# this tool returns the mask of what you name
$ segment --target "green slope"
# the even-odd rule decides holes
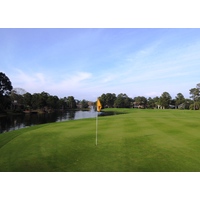
[[[102,117],[99,117],[98,136],[98,146],[95,145],[95,119],[88,119],[47,124],[32,127],[6,133],[0,135],[0,171],[45,171],[94,172],[99,172],[103,171],[108,172],[166,172],[170,171],[174,172],[185,171],[200,171],[200,125],[199,121],[200,117],[200,112],[196,111],[172,110],[148,110],[126,109],[107,109],[107,111],[126,112],[126,114]]]

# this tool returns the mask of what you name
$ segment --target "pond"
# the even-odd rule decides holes
[[[14,115],[10,115],[2,117],[0,117],[0,134],[6,132],[23,128],[40,124],[42,124],[54,122],[58,122],[65,121],[82,119],[87,118],[95,118],[97,113],[94,109],[89,110],[91,111],[70,111],[60,112],[62,111],[50,113],[36,114],[26,114]],[[97,116],[115,115],[117,113],[111,112],[101,112],[97,114],[99,115]]]
[[[88,118],[94,118],[96,117],[96,113],[93,109],[89,111],[71,111],[47,113],[39,114],[26,114],[14,115],[10,115],[2,117],[0,117],[0,133],[9,132],[7,131],[16,130],[22,128],[29,127],[27,126],[32,126],[40,124],[50,123],[53,122],[57,122],[73,120]]]

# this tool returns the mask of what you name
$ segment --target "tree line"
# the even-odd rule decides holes
[[[194,88],[190,89],[190,99],[185,98],[183,94],[182,93],[178,93],[174,100],[168,92],[163,92],[161,96],[160,97],[156,96],[157,97],[151,98],[152,97],[147,98],[143,96],[139,96],[132,98],[128,97],[127,94],[119,93],[121,94],[117,95],[113,93],[102,94],[99,98],[101,102],[103,108],[113,108],[111,107],[118,108],[149,108],[154,109],[152,108],[165,109],[170,109],[168,108],[177,109],[190,109],[199,110],[200,108],[200,84],[197,84],[196,88]]]
[[[56,97],[58,96],[48,94],[47,92],[36,93],[32,94],[23,90],[24,89],[18,88],[14,89],[10,80],[4,73],[0,72],[0,113],[5,112],[10,110],[18,112],[23,111],[27,111],[40,109],[42,111],[47,111],[57,109],[63,109],[61,110],[69,109],[84,108],[88,108],[88,101],[84,100],[81,101],[77,100],[72,96],[61,98]],[[102,94],[99,98],[101,102],[103,108],[111,107],[120,108],[151,108],[166,109],[170,108],[187,109],[200,110],[200,84],[197,84],[196,87],[189,90],[190,94],[190,99],[185,98],[182,93],[178,93],[174,100],[168,92],[163,92],[160,97],[157,96],[153,98],[147,98],[143,96],[139,96],[131,98],[126,94],[121,93],[117,95],[113,93]]]
[[[16,112],[28,111],[33,110],[39,110],[42,112],[49,112],[56,109],[60,109],[64,110],[69,109],[84,108],[88,108],[88,101],[84,99],[82,101],[78,100],[77,100],[72,96],[65,97],[63,98],[59,98],[46,92],[36,93],[32,94],[20,88],[13,88],[12,84],[10,80],[4,73],[0,72],[0,111],[1,113],[9,111]]]

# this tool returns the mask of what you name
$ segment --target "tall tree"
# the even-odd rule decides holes
[[[9,95],[12,89],[13,89],[12,84],[10,80],[4,73],[0,72],[0,111],[4,111],[6,108],[10,106],[11,102]]]
[[[114,105],[116,106],[114,107],[121,108],[130,108],[131,106],[131,99],[125,94],[122,93],[118,95],[116,99]]]
[[[156,103],[154,99],[150,97],[149,97],[147,101],[147,107],[150,108],[155,108],[156,107]]]
[[[175,101],[175,105],[178,106],[184,103],[185,103],[185,98],[183,94],[182,93],[178,93],[176,97],[174,98],[176,98]]]
[[[87,108],[89,107],[88,102],[88,100],[87,102],[84,98],[81,102],[81,108],[84,108],[82,109]]]
[[[101,102],[102,108],[105,108],[106,104],[106,94],[103,93],[100,97],[101,98],[99,98]]]
[[[68,96],[67,100],[68,106],[71,110],[72,109],[76,108],[76,102],[73,96]]]
[[[16,89],[13,89],[11,92],[10,96],[13,103],[14,102],[15,102],[19,104],[23,104],[23,95],[22,95],[19,93],[18,92]]]
[[[190,89],[190,96],[191,94],[190,99],[191,97],[194,102],[194,105],[193,106],[195,111],[197,107],[197,103],[200,97],[200,89],[198,88],[194,88]]]
[[[190,99],[185,99],[185,109],[190,109],[190,106],[193,105],[193,101]]]
[[[143,106],[145,108],[147,104],[147,98],[143,96],[139,96],[134,98],[135,104],[135,105],[139,106]]]
[[[65,97],[60,99],[59,100],[58,104],[60,109],[64,110],[67,109],[67,98]]]
[[[106,95],[106,105],[109,107],[113,107],[114,105],[114,103],[116,99],[116,95],[113,93],[114,94],[108,93]]]
[[[99,98],[101,102],[103,108],[106,107],[114,107],[114,103],[116,99],[116,94],[112,93],[114,94],[110,93],[106,93],[108,94],[102,94],[100,98]]]
[[[12,89],[13,89],[12,84],[10,80],[4,73],[0,72],[0,95],[4,96],[5,95],[9,95]]]
[[[154,104],[155,102],[155,106],[156,108],[159,104],[160,106],[160,98],[157,96],[153,98]]]
[[[34,93],[32,96],[31,101],[31,105],[32,109],[38,109],[40,105],[39,101],[40,95],[39,93]]]
[[[27,94],[26,92],[23,96],[23,102],[26,109],[30,109],[31,107],[31,103],[32,95],[31,94],[27,92]]]
[[[39,108],[43,108],[47,106],[47,100],[50,95],[49,93],[42,91],[44,92],[40,93],[39,98]]]
[[[59,103],[58,105],[59,98],[56,96],[49,95],[46,101],[47,103],[47,107],[52,109],[56,109],[59,108]]]
[[[163,93],[160,98],[160,105],[165,108],[168,108],[170,104],[172,98],[171,97],[169,93],[167,92],[163,92]]]

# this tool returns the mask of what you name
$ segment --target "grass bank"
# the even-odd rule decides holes
[[[46,124],[18,130],[6,133],[0,135],[0,171],[46,171],[93,172],[99,172],[103,171],[108,172],[193,172],[200,171],[200,122],[200,111],[176,110],[149,110],[127,109],[106,109],[107,111],[122,112],[127,114],[99,117],[98,120],[98,146],[95,145],[95,119],[87,119],[63,122]]]

